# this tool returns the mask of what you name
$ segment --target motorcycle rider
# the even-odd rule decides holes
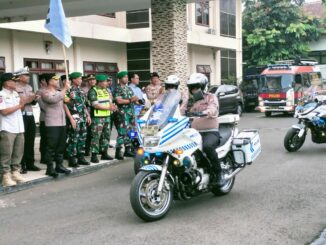
[[[203,146],[203,150],[207,156],[211,164],[210,167],[213,171],[215,176],[214,184],[221,186],[223,186],[225,182],[221,173],[221,166],[220,166],[216,149],[219,145],[220,141],[218,116],[218,112],[219,105],[218,100],[216,96],[212,94],[207,92],[208,83],[208,79],[204,74],[198,73],[192,74],[187,82],[187,86],[191,95],[191,97],[188,102],[187,108],[187,112],[194,113],[198,115],[203,114],[208,116],[194,118],[191,124],[191,127],[199,131],[202,137]]]
[[[172,90],[176,90],[180,92],[181,99],[179,105],[180,103],[180,108],[181,114],[185,114],[185,113],[187,106],[188,99],[188,95],[185,91],[181,91],[179,90],[180,80],[178,76],[176,75],[169,75],[165,81],[164,80],[165,88],[165,92],[158,97],[158,100],[160,100],[164,95]]]

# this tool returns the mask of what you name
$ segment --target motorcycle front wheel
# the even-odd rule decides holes
[[[301,148],[305,141],[306,135],[306,133],[303,134],[301,138],[298,135],[300,131],[299,129],[292,128],[290,129],[289,129],[284,139],[284,146],[287,151],[291,152],[295,152],[299,150]]]
[[[168,212],[172,203],[173,199],[173,192],[171,183],[167,179],[159,196],[156,191],[158,187],[160,176],[160,172],[148,172],[140,171],[135,177],[131,185],[130,194],[130,199],[131,205],[133,209],[137,216],[146,221],[155,221],[160,219],[164,217]]]

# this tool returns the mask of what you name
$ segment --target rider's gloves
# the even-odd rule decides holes
[[[145,104],[145,100],[144,99],[140,99],[139,101],[138,99],[138,103],[141,105],[144,105]]]

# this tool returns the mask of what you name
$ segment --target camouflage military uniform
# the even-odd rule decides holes
[[[91,150],[92,154],[104,153],[108,151],[110,136],[110,126],[111,122],[110,117],[111,112],[107,110],[107,115],[103,116],[96,114],[96,111],[101,111],[96,109],[91,105],[97,102],[101,103],[98,97],[97,90],[107,95],[109,101],[101,101],[107,103],[112,103],[113,98],[111,92],[105,88],[106,89],[102,89],[96,86],[89,90],[88,95],[88,99],[91,106],[91,116],[92,120],[91,131]]]
[[[70,99],[66,104],[72,116],[76,122],[77,126],[75,130],[70,123],[68,129],[68,140],[67,153],[68,157],[72,157],[77,156],[84,155],[85,149],[85,143],[87,131],[87,115],[85,111],[86,109],[86,97],[83,91],[78,87],[73,86],[66,94],[66,99]]]
[[[128,134],[133,128],[135,124],[134,117],[134,103],[130,103],[125,105],[119,105],[118,103],[118,110],[115,117],[115,123],[118,132],[117,143],[116,147],[118,148],[122,146],[123,144],[126,146],[130,146],[131,142],[130,138],[129,138]],[[131,99],[134,95],[134,94],[130,87],[118,85],[115,91],[114,99],[120,97],[123,99]]]

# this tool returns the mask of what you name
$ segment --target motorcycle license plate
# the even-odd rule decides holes
[[[280,98],[280,94],[269,94],[269,98]]]
[[[141,134],[148,136],[153,136],[153,135],[157,134],[157,133],[159,129],[159,127],[155,125],[154,126],[150,125],[152,126],[145,126],[141,128]]]

